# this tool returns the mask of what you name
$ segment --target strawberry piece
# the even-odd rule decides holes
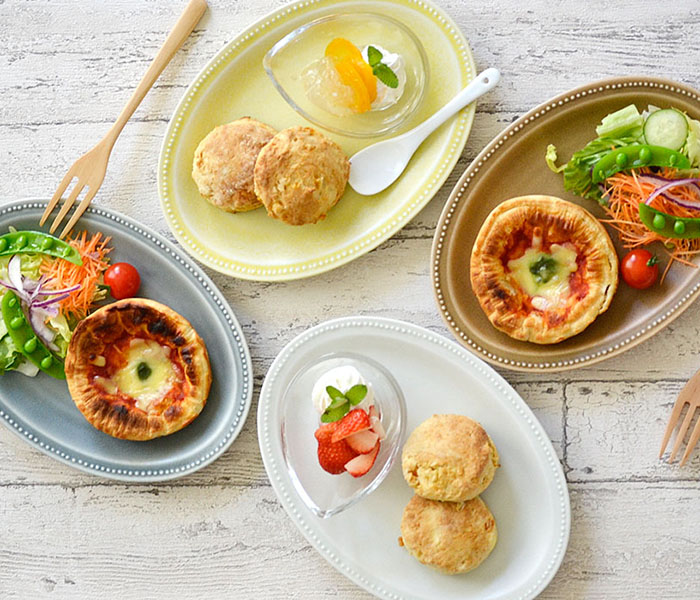
[[[386,436],[384,428],[381,423],[379,414],[375,406],[373,405],[369,408],[370,427],[371,431],[375,432],[378,436],[380,441],[384,440]]]
[[[352,410],[339,421],[335,422],[336,428],[332,435],[332,441],[337,442],[359,431],[369,429],[370,425],[370,419],[368,413],[362,409],[357,408]]]
[[[352,449],[361,454],[366,454],[373,450],[374,447],[379,440],[378,434],[370,430],[363,430],[352,434],[344,439]]]
[[[345,465],[359,454],[351,448],[344,439],[337,442],[332,441],[333,434],[339,422],[334,423],[324,424],[315,432],[315,436],[318,442],[318,458],[320,466],[329,473],[334,474],[342,474],[345,470]]]
[[[377,442],[374,447],[369,453],[363,454],[359,454],[344,465],[345,469],[349,473],[354,477],[360,477],[366,474],[372,467],[376,459],[380,446],[380,442]]]

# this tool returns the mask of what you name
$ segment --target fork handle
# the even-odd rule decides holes
[[[207,6],[206,0],[191,0],[180,17],[129,100],[119,115],[116,121],[104,139],[111,148],[127,122],[169,62],[190,34],[206,10]]]

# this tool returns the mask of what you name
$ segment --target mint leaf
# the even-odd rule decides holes
[[[332,409],[329,407],[322,415],[320,420],[324,423],[328,423],[337,421],[343,418],[349,411],[350,407],[349,402],[345,401],[341,406]]]
[[[342,398],[338,398],[334,400],[333,399],[327,408],[327,410],[332,409],[338,408],[344,404],[348,403],[348,399],[344,396]]]
[[[376,48],[370,45],[367,50],[368,56],[368,61],[370,66],[374,67],[381,63],[381,59],[383,58],[383,54]]]
[[[352,406],[356,406],[366,397],[367,393],[367,386],[362,384],[358,384],[353,386],[345,392],[345,395],[349,401]]]
[[[398,78],[391,68],[384,63],[380,63],[373,67],[373,74],[383,83],[390,88],[394,89],[398,87]]]
[[[333,400],[341,399],[345,399],[344,395],[341,391],[334,387],[330,385],[326,387],[326,391],[330,398]]]

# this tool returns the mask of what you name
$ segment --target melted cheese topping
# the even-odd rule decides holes
[[[513,277],[526,294],[533,297],[532,304],[537,310],[544,310],[549,306],[556,303],[570,293],[569,280],[569,275],[577,270],[576,252],[570,248],[561,245],[553,244],[550,249],[550,253],[543,252],[538,248],[529,248],[520,258],[508,261],[508,267]],[[553,261],[550,278],[546,281],[539,281],[530,268],[542,259]]]
[[[153,403],[161,399],[170,389],[177,378],[177,373],[169,357],[170,348],[162,346],[153,340],[133,339],[127,353],[127,364],[116,372],[111,378],[96,377],[95,382],[101,385],[106,392],[110,394],[122,393],[135,399],[138,408],[147,412]]]

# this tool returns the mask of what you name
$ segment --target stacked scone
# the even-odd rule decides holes
[[[192,175],[201,195],[213,205],[228,212],[244,212],[264,206],[269,216],[291,225],[311,224],[322,220],[343,194],[348,180],[350,167],[348,159],[339,146],[314,129],[299,126],[277,131],[268,125],[249,117],[216,127],[200,143],[195,151]]]
[[[480,424],[463,415],[434,415],[416,428],[407,440],[402,453],[402,471],[407,482],[416,492],[406,507],[402,519],[400,541],[414,557],[422,563],[449,574],[464,573],[477,567],[489,554],[496,544],[497,530],[493,515],[479,496],[490,484],[499,465],[498,453],[491,439]]]

